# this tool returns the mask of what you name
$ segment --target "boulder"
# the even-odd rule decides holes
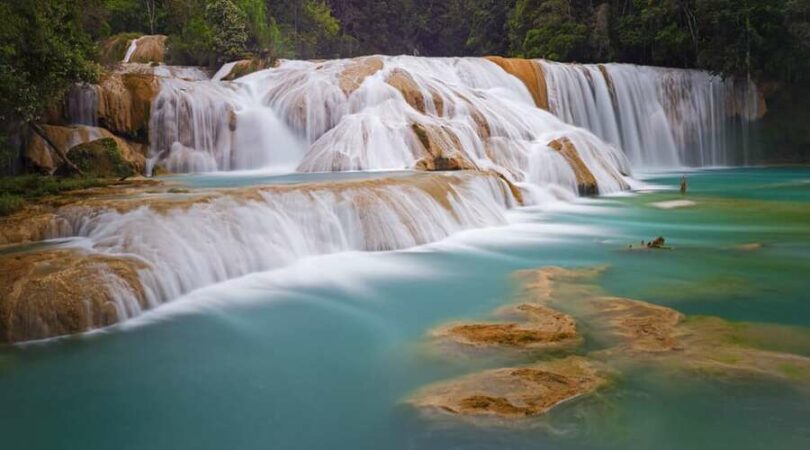
[[[485,58],[496,64],[508,73],[514,76],[524,83],[530,92],[537,107],[545,110],[549,110],[548,90],[543,71],[541,66],[536,62],[531,60],[514,58],[505,58],[497,56],[489,56]]]
[[[128,141],[113,134],[106,129],[79,125],[66,126],[40,125],[39,127],[46,136],[47,140],[35,132],[29,131],[23,152],[23,158],[29,169],[46,174],[52,174],[64,163],[54,149],[47,141],[59,146],[61,151],[67,154],[71,160],[70,150],[79,145],[106,138],[113,140],[118,151],[126,163],[136,172],[142,172],[145,165],[146,146],[142,144]]]
[[[134,314],[134,310],[145,306],[145,296],[137,272],[145,268],[145,264],[135,259],[109,256],[75,250],[45,250],[43,251],[7,254],[0,257],[0,342],[18,342],[52,337],[86,331],[91,329],[110,325]]]
[[[138,169],[143,170],[143,163],[138,168],[124,157],[125,152],[117,139],[110,137],[105,137],[72,147],[67,154],[69,159],[86,175],[98,177],[109,177],[124,178],[134,175]]]
[[[593,174],[581,158],[578,153],[573,143],[568,138],[560,138],[549,142],[548,146],[562,155],[566,160],[574,172],[576,178],[578,190],[580,194],[590,196],[597,195],[599,191],[597,182]]]

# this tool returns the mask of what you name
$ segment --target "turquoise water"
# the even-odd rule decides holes
[[[448,320],[482,317],[509,300],[516,288],[509,280],[512,271],[549,265],[573,267],[610,264],[600,283],[614,294],[665,304],[689,314],[715,315],[732,320],[810,326],[810,168],[707,171],[689,174],[691,208],[664,210],[650,204],[682,198],[675,190],[680,174],[655,177],[648,182],[673,188],[641,195],[584,201],[576,205],[515,211],[510,227],[468,232],[437,244],[405,252],[336,255],[306,260],[287,269],[249,276],[191,294],[126,326],[84,336],[0,350],[0,434],[5,449],[452,449],[630,449],[810,449],[810,391],[800,383],[671,375],[648,371],[626,373],[600,394],[565,405],[540,418],[512,426],[485,426],[451,418],[427,418],[402,403],[409,393],[423,385],[487,366],[487,361],[443,357],[430,351],[423,338],[428,330]],[[627,246],[665,235],[672,251],[632,251]],[[758,250],[743,250],[738,244],[763,244]]]

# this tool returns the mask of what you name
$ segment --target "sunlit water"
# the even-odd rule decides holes
[[[760,380],[736,381],[630,372],[597,396],[570,403],[519,427],[483,427],[450,418],[429,420],[401,402],[411,391],[425,384],[476,369],[482,363],[439,357],[425,350],[424,333],[447,320],[481,317],[510,299],[515,290],[509,275],[516,270],[551,265],[574,267],[610,264],[600,283],[612,293],[667,305],[689,314],[709,314],[735,320],[810,326],[810,168],[722,170],[689,174],[689,196],[696,206],[664,210],[651,204],[681,198],[676,189],[680,173],[646,180],[667,190],[510,212],[510,226],[463,232],[438,243],[405,251],[378,253],[344,253],[306,258],[279,270],[255,274],[195,291],[117,328],[80,337],[0,350],[0,434],[3,448],[16,449],[226,449],[510,449],[515,448],[810,449],[810,392],[795,385]],[[663,235],[675,250],[656,252],[629,251],[626,246]],[[759,250],[739,250],[737,244],[763,243]],[[202,187],[218,183],[200,180]]]

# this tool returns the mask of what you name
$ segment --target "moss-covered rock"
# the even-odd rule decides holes
[[[116,177],[121,178],[134,175],[135,171],[132,165],[123,156],[121,148],[119,146],[118,141],[113,138],[108,137],[81,144],[70,149],[68,156],[74,164],[80,168],[84,174],[99,177]]]

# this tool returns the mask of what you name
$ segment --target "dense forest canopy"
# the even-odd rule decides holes
[[[99,75],[98,42],[115,35],[168,34],[168,63],[216,66],[226,61],[247,57],[324,58],[349,57],[370,53],[457,56],[494,54],[582,62],[613,61],[704,69],[732,76],[751,76],[758,81],[808,82],[806,66],[810,55],[810,0],[322,0],[0,0],[0,15],[5,19],[0,34],[0,126],[32,120],[73,81],[91,81]]]

